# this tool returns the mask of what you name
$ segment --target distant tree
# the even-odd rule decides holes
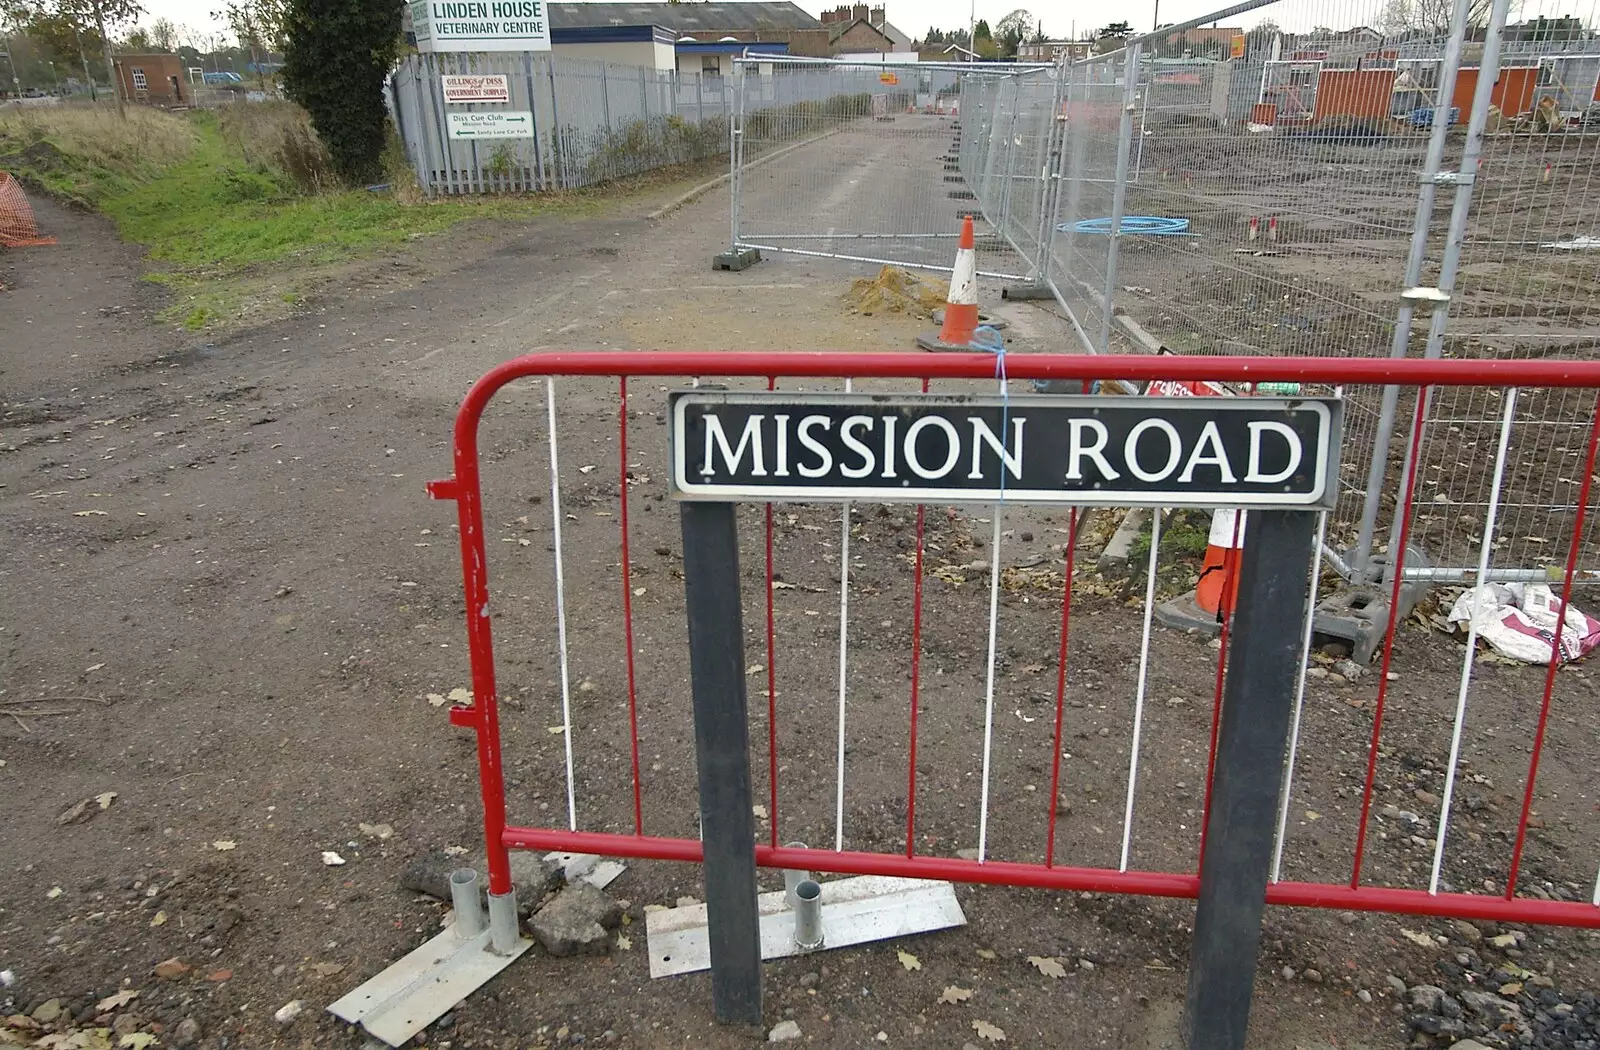
[[[375,181],[381,170],[381,158],[388,131],[383,85],[399,53],[401,34],[401,5],[395,0],[290,0],[285,21],[285,64],[281,75],[290,96],[305,108],[340,177],[352,185]]]
[[[924,44],[931,46],[941,44],[946,42],[944,33],[936,27],[930,27],[924,38]]]
[[[149,53],[153,47],[149,31],[140,27],[136,27],[127,33],[119,46],[121,50],[134,53]]]
[[[1026,9],[1017,9],[1004,16],[996,25],[995,39],[1001,54],[1006,57],[1015,57],[1021,44],[1027,40],[1033,32],[1037,19]]]
[[[1395,36],[1443,39],[1449,36],[1454,6],[1453,0],[1389,0],[1382,17],[1384,32]],[[1468,28],[1481,28],[1487,25],[1492,0],[1471,0],[1468,12]]]
[[[174,51],[177,45],[178,33],[178,27],[171,21],[165,18],[156,18],[148,29],[148,36],[152,47],[161,52],[169,52]]]
[[[1269,54],[1271,49],[1273,40],[1279,36],[1281,32],[1279,25],[1274,21],[1267,18],[1245,33],[1246,41],[1246,49],[1248,54],[1265,56]]]
[[[115,79],[115,64],[112,56],[109,29],[133,23],[144,10],[135,0],[0,0],[5,3],[3,21],[43,44],[46,51],[65,63],[76,57],[93,92],[94,79],[87,56],[90,49],[99,50],[107,77]],[[125,116],[122,93],[119,89],[115,93],[119,114]]]

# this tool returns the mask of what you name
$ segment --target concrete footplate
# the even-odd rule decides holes
[[[489,929],[471,938],[462,938],[452,926],[328,1007],[328,1011],[393,1047],[401,1046],[511,965],[533,945],[532,939],[518,936],[513,952],[502,955],[492,951]]]
[[[715,271],[726,271],[739,272],[747,269],[762,261],[762,257],[758,249],[750,248],[740,248],[717,255],[714,259],[713,267]]]
[[[824,946],[817,951],[915,935],[965,925],[967,920],[949,882],[873,876],[860,876],[821,883],[821,913]],[[709,970],[710,958],[706,904],[699,904],[648,913],[646,917],[650,971],[652,979]],[[808,953],[795,944],[795,920],[784,890],[761,894],[758,899],[761,957],[770,960]]]

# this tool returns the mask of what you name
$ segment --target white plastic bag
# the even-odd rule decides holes
[[[1552,657],[1552,644],[1558,624],[1562,622],[1561,601],[1548,586],[1541,584],[1498,584],[1490,583],[1468,590],[1455,603],[1450,614],[1451,621],[1470,625],[1496,651],[1510,658],[1529,663],[1548,664]],[[1559,644],[1558,662],[1567,662],[1581,657],[1600,645],[1600,621],[1573,607],[1566,611]]]

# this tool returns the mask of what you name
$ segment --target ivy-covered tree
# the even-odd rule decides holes
[[[288,95],[305,108],[340,177],[353,185],[377,181],[387,133],[387,116],[382,87],[398,56],[402,18],[402,0],[290,0],[284,24],[285,62],[281,75]]]

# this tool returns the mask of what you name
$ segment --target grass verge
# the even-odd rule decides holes
[[[170,288],[174,301],[161,318],[194,330],[267,322],[287,315],[318,294],[341,267],[389,253],[409,239],[436,234],[473,220],[501,224],[554,214],[581,217],[620,197],[617,188],[532,197],[470,197],[408,202],[404,193],[328,188],[302,113],[290,105],[241,105],[220,113],[168,114],[134,107],[126,126],[110,111],[70,107],[41,108],[18,118],[0,115],[0,165],[30,184],[65,199],[97,209],[113,219],[125,239],[147,246],[156,268],[147,278]],[[663,172],[620,188],[622,197],[685,177],[683,172]],[[410,171],[396,170],[395,185],[406,189]]]

